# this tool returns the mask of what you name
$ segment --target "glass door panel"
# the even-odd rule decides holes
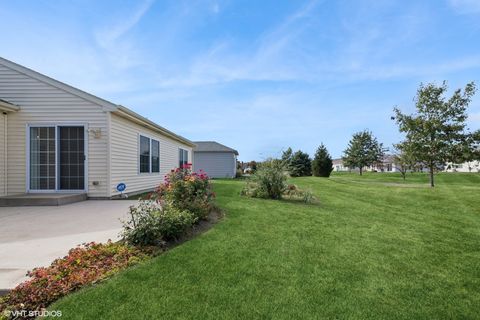
[[[56,172],[55,167],[56,163],[55,142],[56,136],[55,127],[30,127],[30,190],[56,190]]]
[[[59,138],[59,190],[84,190],[85,182],[85,169],[84,165],[85,161],[84,148],[84,126],[58,126]]]

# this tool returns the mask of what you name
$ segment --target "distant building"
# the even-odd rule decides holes
[[[193,150],[194,159],[193,164],[194,171],[204,170],[208,176],[212,178],[234,178],[236,175],[237,161],[238,151],[214,141],[195,141],[196,146]]]
[[[349,171],[351,170],[347,167],[343,165],[343,161],[340,157],[339,159],[333,159],[332,161],[333,171],[340,172],[344,172]]]
[[[370,166],[364,167],[364,171],[371,172],[400,172],[400,166],[395,163],[395,159],[393,155],[386,154],[382,161]],[[343,160],[341,158],[332,160],[333,171],[341,172],[352,171],[357,171],[360,169],[356,168],[351,169],[343,164]]]
[[[466,162],[458,164],[457,163],[449,162],[445,165],[445,167],[444,171],[447,172],[467,172],[465,173],[474,172],[480,172],[480,161],[476,160],[473,161],[467,162]]]

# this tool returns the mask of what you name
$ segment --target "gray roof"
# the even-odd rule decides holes
[[[219,152],[234,153],[235,155],[239,154],[237,150],[233,149],[214,141],[194,141],[194,143],[197,146],[193,148],[194,152]]]

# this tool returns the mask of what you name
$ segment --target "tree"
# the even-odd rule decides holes
[[[299,150],[293,154],[289,164],[288,166],[288,170],[291,176],[294,177],[307,176],[311,176],[311,160],[308,154],[303,152]]]
[[[292,158],[293,152],[290,146],[288,149],[282,152],[282,157],[281,159],[283,163],[287,166],[288,166]]]
[[[249,167],[250,169],[251,167],[252,172],[255,172],[257,169],[257,162],[255,161],[250,161],[248,165]]]
[[[406,174],[408,170],[415,170],[417,164],[412,154],[411,147],[406,141],[404,141],[394,145],[394,149],[395,149],[393,157],[394,161],[394,165],[396,169],[400,172],[404,181],[406,178]]]
[[[369,130],[363,130],[365,131],[355,133],[349,143],[348,148],[344,151],[344,155],[342,158],[344,165],[350,168],[358,168],[361,176],[364,167],[369,166],[382,161],[384,155],[383,144],[378,142]]]
[[[434,172],[449,162],[462,162],[471,154],[473,135],[466,130],[467,108],[476,90],[475,82],[468,83],[463,90],[457,89],[450,98],[446,99],[445,94],[448,88],[445,81],[439,86],[431,83],[426,85],[420,84],[415,100],[416,113],[408,115],[401,112],[398,108],[394,108],[395,118],[401,132],[405,133],[407,142],[411,147],[412,154],[417,162],[422,162],[428,167],[430,175],[430,186],[434,188]]]
[[[333,163],[331,157],[326,148],[322,143],[318,148],[315,154],[314,159],[312,162],[312,171],[314,176],[325,177],[329,177],[333,169]]]

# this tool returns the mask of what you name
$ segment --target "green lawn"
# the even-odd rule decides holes
[[[319,200],[319,204],[309,205],[294,202],[251,199],[238,196],[244,181],[218,180],[214,182],[219,204],[227,213],[226,217],[210,231],[144,264],[126,271],[103,284],[72,294],[50,308],[62,310],[65,319],[174,319],[253,319],[345,318],[356,319],[471,319],[480,317],[480,174],[442,174],[437,176],[438,188],[427,188],[428,176],[420,174],[409,176],[404,184],[399,175],[377,173],[360,176],[352,174],[337,174],[329,178],[299,178],[292,181],[303,188],[312,190]]]

